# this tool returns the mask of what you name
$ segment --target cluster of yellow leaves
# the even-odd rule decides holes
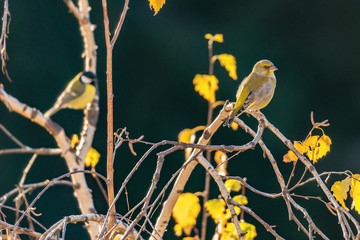
[[[149,5],[151,10],[154,10],[155,14],[154,12],[154,16],[156,15],[163,6],[165,4],[165,0],[149,0]]]
[[[198,126],[192,129],[187,128],[182,130],[178,135],[178,140],[179,142],[188,143],[194,143],[196,138],[196,132],[204,130],[207,127],[203,126]],[[185,151],[185,159],[188,159],[192,151],[192,148],[186,148]]]
[[[341,181],[336,181],[331,188],[332,193],[333,192],[334,196],[339,202],[343,207],[349,211],[345,204],[345,200],[347,199],[349,190],[350,190],[350,196],[353,200],[352,204],[351,209],[355,208],[355,209],[360,215],[360,174],[356,174],[349,177],[348,177]]]
[[[332,144],[331,140],[327,135],[323,134],[321,137],[317,135],[312,136],[308,137],[305,141],[301,142],[297,141],[294,141],[294,146],[300,154],[304,154],[306,153],[309,159],[315,163],[321,158],[325,156],[330,150],[330,145]],[[290,150],[285,156],[284,154],[283,160],[284,162],[288,162],[297,161],[298,159],[294,152]]]
[[[234,240],[238,239],[237,234],[235,227],[233,223],[229,221],[231,219],[231,215],[230,211],[226,207],[226,202],[222,199],[211,199],[205,203],[205,206],[210,215],[213,219],[215,223],[222,225],[222,229],[221,236],[220,240]],[[251,224],[244,222],[240,222],[240,226],[243,232],[248,232],[245,236],[245,240],[250,240],[254,239],[257,235],[255,226]],[[233,196],[233,200],[239,203],[239,204],[246,205],[248,202],[246,197],[242,195]],[[234,207],[236,214],[240,214],[240,208]]]
[[[216,102],[215,93],[218,89],[218,79],[213,75],[200,74],[196,74],[193,80],[193,84],[195,88],[195,91],[199,93],[205,99],[211,103]],[[212,61],[211,59],[211,64],[214,64],[215,60],[219,60],[220,64],[228,71],[229,75],[232,79],[237,80],[237,74],[236,69],[237,69],[235,57],[229,54],[222,54],[218,55],[214,55]],[[213,35],[209,33],[205,35],[205,39],[207,39],[211,42],[217,42],[222,43],[224,40],[222,34],[217,34]]]
[[[199,199],[195,194],[191,193],[184,193],[179,196],[179,197],[173,209],[172,214],[172,215],[175,220],[177,224],[174,227],[175,234],[180,237],[184,232],[187,236],[190,235],[193,227],[196,223],[196,219],[199,213],[201,208],[199,203]]]
[[[91,147],[88,152],[85,159],[85,163],[86,167],[92,166],[90,167],[94,168],[96,168],[95,167],[99,161],[99,160],[101,156],[99,152],[95,149]],[[74,134],[71,139],[71,146],[74,150],[79,141],[79,138],[77,134]]]
[[[231,216],[230,210],[226,208],[226,202],[222,199],[212,199],[205,202],[205,207],[216,224],[221,224],[222,228],[221,236],[220,240],[233,240],[238,239],[237,234],[235,227],[231,221],[230,222]],[[250,240],[254,239],[257,235],[256,231],[255,226],[245,222],[241,222],[240,226],[243,232],[248,232],[245,236],[245,240]],[[225,182],[225,185],[229,193],[233,191],[236,192],[240,191],[241,187],[241,183],[236,180],[230,179]],[[241,195],[233,196],[233,200],[245,206],[248,202],[246,196]],[[234,207],[236,214],[239,215],[242,210],[238,207]]]

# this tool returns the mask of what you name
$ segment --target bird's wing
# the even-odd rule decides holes
[[[249,108],[255,103],[256,97],[254,93],[255,92],[262,87],[264,83],[268,81],[268,77],[261,76],[253,72],[246,78],[243,81],[239,87],[237,94],[237,101],[234,108],[234,111],[243,111]]]
[[[244,104],[250,93],[250,92],[246,85],[241,84],[239,88],[237,99],[236,103],[235,104],[234,111],[232,112],[236,112],[236,113],[242,109]],[[245,79],[244,81],[246,81]]]
[[[73,79],[69,84],[62,94],[59,96],[56,102],[57,107],[59,108],[63,107],[66,108],[66,103],[78,97],[82,94],[84,93],[86,87],[85,86],[85,85],[78,80],[77,79]]]

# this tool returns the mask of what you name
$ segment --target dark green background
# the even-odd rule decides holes
[[[168,1],[156,17],[148,7],[148,1],[131,1],[124,25],[114,49],[114,129],[126,127],[133,139],[145,134],[145,140],[155,142],[165,139],[175,140],[182,129],[206,124],[207,102],[193,90],[192,80],[196,73],[207,74],[208,68],[206,33],[223,33],[225,41],[221,44],[214,43],[214,54],[227,53],[234,55],[237,59],[239,80],[248,75],[255,62],[265,58],[271,60],[280,69],[276,73],[278,82],[275,95],[271,103],[263,112],[272,123],[286,136],[292,140],[303,140],[311,128],[310,112],[314,110],[315,120],[320,121],[328,119],[331,124],[325,131],[333,141],[331,152],[316,165],[319,172],[331,170],[342,171],[348,169],[355,173],[360,173],[358,163],[360,98],[358,93],[360,85],[360,29],[360,3],[356,1],[246,1],[242,0],[210,1]],[[14,82],[9,83],[3,75],[1,81],[8,92],[24,102],[43,111],[51,107],[57,96],[71,78],[83,68],[82,52],[83,48],[77,22],[62,1],[10,1],[11,22],[7,49],[9,55],[8,70]],[[99,123],[93,146],[103,155],[97,169],[105,175],[106,141],[106,89],[105,74],[106,62],[102,12],[100,1],[89,1],[92,6],[91,19],[96,26],[95,36],[98,47],[98,73],[101,93]],[[258,148],[254,151],[243,153],[229,162],[229,174],[246,177],[251,185],[265,192],[279,192],[280,188],[268,160],[262,158],[262,151]],[[268,223],[277,226],[278,233],[287,239],[306,239],[305,235],[297,230],[295,223],[288,221],[286,207],[282,199],[271,200],[260,197],[247,191],[249,206]],[[57,187],[49,190],[36,205],[37,211],[44,213],[39,219],[48,227],[64,216],[79,213],[70,188],[66,187]],[[0,123],[4,125],[22,141],[32,147],[55,147],[55,142],[43,129],[15,114],[9,113],[2,103],[0,109]],[[0,156],[0,196],[11,189],[18,181],[30,156]],[[329,214],[325,206],[316,200],[298,200],[308,209],[316,224],[332,239],[340,239],[342,235],[336,217]],[[128,184],[129,200],[132,206],[143,198],[149,185],[156,162],[156,156],[152,153]],[[66,172],[66,166],[60,157],[39,157],[28,177],[27,183],[51,179]],[[116,155],[115,166],[116,190],[148,146],[134,145],[139,157],[132,156],[125,143]],[[219,79],[218,100],[235,100],[235,91],[240,81],[235,82],[228,77],[226,71],[216,63],[215,74]],[[82,111],[65,110],[56,114],[53,119],[63,126],[69,136],[80,131],[82,116]],[[287,151],[283,144],[266,130],[263,138],[276,158],[285,177],[289,176],[292,165],[280,162]],[[245,132],[220,128],[213,139],[213,144],[244,144],[250,139]],[[159,191],[184,161],[182,152],[167,156],[159,185]],[[203,170],[199,166],[185,190],[194,192],[203,190]],[[108,1],[111,30],[113,30],[122,10],[122,1]],[[89,184],[94,190],[95,203],[98,212],[105,213],[107,206],[90,175]],[[273,239],[252,217],[246,215],[245,220],[257,225],[258,239]],[[320,195],[315,183],[297,192],[304,195]],[[0,149],[16,147],[4,134],[0,133]],[[86,233],[79,234],[70,229],[66,235],[72,239],[86,238]],[[126,213],[125,200],[121,199],[117,209],[122,214]],[[257,127],[254,120],[244,115],[240,117],[252,126]],[[219,194],[214,184],[210,196],[215,197]],[[165,239],[175,239],[172,234],[166,234]],[[303,221],[302,213],[296,212],[299,219]],[[296,180],[303,169],[299,166]],[[213,232],[210,225],[208,240]],[[336,179],[331,177],[330,184]]]

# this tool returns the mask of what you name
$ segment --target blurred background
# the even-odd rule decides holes
[[[290,140],[304,140],[311,128],[310,113],[314,111],[315,121],[329,120],[331,125],[323,130],[333,141],[330,153],[316,164],[318,171],[343,171],[347,169],[359,174],[358,151],[360,144],[359,120],[360,116],[360,50],[358,46],[360,41],[360,1],[263,1],[236,0],[220,1],[213,0],[203,1],[168,1],[156,16],[149,8],[148,1],[139,1],[130,1],[129,10],[113,52],[114,102],[114,129],[127,127],[132,139],[144,135],[146,141],[177,140],[178,133],[183,129],[206,124],[208,103],[194,89],[192,81],[195,74],[208,74],[208,55],[206,33],[224,33],[224,43],[214,43],[214,54],[228,53],[234,55],[237,61],[238,82],[229,78],[225,70],[216,62],[214,72],[219,80],[219,89],[216,94],[217,100],[235,100],[235,93],[240,81],[250,73],[253,66],[259,59],[270,59],[279,70],[276,74],[277,86],[273,101],[261,112]],[[0,76],[6,91],[25,103],[42,111],[49,109],[70,79],[83,69],[82,42],[77,21],[69,12],[63,1],[33,1],[10,1],[11,22],[7,48],[9,56],[7,67],[13,82],[9,83],[4,74]],[[106,60],[102,9],[101,1],[91,1],[91,21],[96,26],[95,37],[98,48],[98,75],[101,93],[99,122],[93,145],[102,155],[97,170],[106,176]],[[268,159],[264,159],[260,147],[240,154],[229,162],[228,174],[247,177],[249,184],[262,191],[273,193],[281,191]],[[289,221],[284,199],[266,199],[247,191],[249,206],[268,223],[277,226],[276,231],[286,239],[305,239],[305,235],[297,230],[296,224]],[[66,215],[79,213],[70,187],[53,187],[36,203],[37,211],[44,214],[38,219],[48,227]],[[25,144],[34,147],[56,147],[55,142],[45,130],[13,113],[0,104],[0,122]],[[0,159],[0,196],[14,188],[18,182],[30,156],[24,155],[2,155]],[[151,154],[136,173],[127,187],[129,200],[131,207],[141,200],[149,186],[156,163],[156,152],[167,149],[163,147]],[[297,199],[310,213],[314,221],[330,239],[342,239],[342,234],[336,219],[320,201]],[[67,172],[66,165],[60,157],[39,157],[28,176],[26,184],[54,178]],[[115,163],[116,190],[148,147],[138,143],[134,147],[139,156],[133,156],[125,143],[117,152]],[[69,136],[80,132],[82,121],[82,111],[62,110],[52,118],[63,126]],[[282,163],[282,157],[288,151],[284,145],[266,129],[263,139],[274,155],[285,178],[289,177],[293,165]],[[241,129],[235,132],[227,128],[220,128],[211,143],[242,145],[251,139]],[[167,156],[158,187],[159,191],[184,161],[183,151]],[[197,192],[203,190],[204,171],[199,165],[187,185],[185,191]],[[93,191],[96,208],[99,213],[105,213],[108,208],[92,176],[86,176]],[[123,7],[122,2],[109,0],[110,29],[114,30]],[[86,239],[87,235],[80,225],[70,226],[67,235],[72,239]],[[245,220],[257,226],[258,239],[273,239],[270,234],[250,216],[245,214]],[[300,188],[298,194],[310,196],[323,196],[315,184]],[[17,147],[0,131],[0,149]],[[122,197],[116,209],[123,214],[127,212],[126,200]],[[241,119],[256,129],[257,124],[252,118],[242,114]],[[304,169],[299,163],[293,183],[298,180]],[[213,182],[210,197],[215,198],[220,194]],[[209,220],[208,240],[212,236],[215,225]],[[176,239],[170,228],[164,239]],[[329,181],[329,185],[340,178],[333,177]],[[303,221],[302,213],[295,212],[299,219]],[[352,212],[359,221],[358,213]]]

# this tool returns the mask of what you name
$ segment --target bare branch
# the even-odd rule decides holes
[[[22,234],[38,238],[40,238],[41,234],[41,233],[36,232],[26,228],[22,228],[16,227],[13,225],[12,225],[0,220],[0,228],[3,229],[9,229],[13,231],[13,233],[20,234]]]
[[[62,150],[58,148],[34,148],[36,149],[30,148],[24,148],[26,149],[21,148],[19,149],[6,149],[0,150],[0,155],[13,154],[28,154],[47,155],[58,155],[62,154]]]
[[[2,20],[2,27],[0,41],[0,53],[2,65],[2,71],[7,77],[10,82],[11,80],[11,79],[6,68],[6,61],[8,57],[6,47],[6,40],[8,37],[8,28],[9,30],[8,21],[8,17],[10,17],[9,7],[8,2],[8,0],[4,0],[4,8]]]

